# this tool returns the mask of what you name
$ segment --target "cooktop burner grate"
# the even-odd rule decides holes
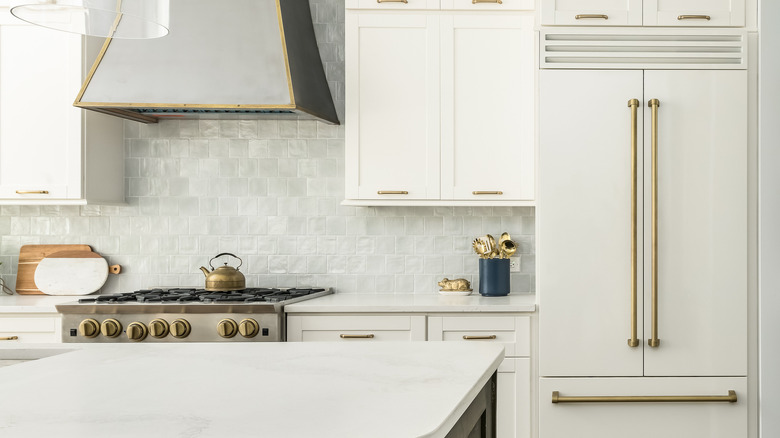
[[[189,288],[180,288],[164,289],[159,288],[139,290],[134,292],[102,295],[79,299],[79,303],[109,303],[113,304],[132,303],[259,303],[275,303],[297,298],[324,291],[324,288],[249,288],[241,290],[227,291],[207,291],[203,289]]]

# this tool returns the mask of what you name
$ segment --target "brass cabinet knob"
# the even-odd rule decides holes
[[[128,325],[127,330],[127,334],[128,338],[132,341],[141,341],[146,338],[148,332],[147,327],[143,324],[139,322],[133,322]]]
[[[259,332],[259,324],[253,319],[244,319],[239,323],[238,330],[239,334],[246,338],[252,338],[256,336]]]
[[[237,325],[235,321],[231,319],[227,318],[220,321],[217,325],[217,332],[221,337],[226,338],[231,338],[235,336],[237,332]]]
[[[100,328],[100,332],[105,336],[111,338],[115,338],[119,336],[122,332],[122,326],[120,322],[115,319],[111,318],[112,319],[107,319],[102,322]]]
[[[100,326],[97,320],[91,319],[86,319],[81,322],[78,329],[80,335],[89,338],[94,338],[98,336],[100,330]]]
[[[169,324],[165,320],[157,318],[159,319],[155,319],[149,323],[149,333],[152,337],[157,338],[163,338],[167,336],[169,332]]]
[[[190,334],[191,330],[191,325],[187,320],[183,319],[175,319],[170,325],[170,334],[176,338],[186,338]]]

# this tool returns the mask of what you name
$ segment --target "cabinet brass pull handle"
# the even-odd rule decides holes
[[[676,18],[679,20],[696,19],[701,19],[709,21],[712,19],[709,15],[680,15]]]
[[[595,403],[656,402],[726,402],[733,403],[737,402],[737,396],[735,390],[729,390],[727,396],[701,396],[697,395],[689,396],[560,396],[559,391],[552,391],[552,403]]]
[[[402,3],[407,4],[408,2],[408,0],[377,0],[377,3]]]
[[[630,347],[636,347],[640,344],[637,335],[637,168],[637,148],[638,142],[637,123],[637,114],[639,103],[638,99],[632,99],[628,101],[628,105],[631,109],[631,166],[632,170],[631,183],[631,319],[631,337],[627,342]]]
[[[18,338],[18,336],[9,336],[7,337],[0,337],[0,341],[5,340],[17,340]]]
[[[501,191],[473,191],[472,194],[475,195],[503,195],[503,192]]]
[[[340,334],[340,338],[345,339],[369,339],[374,338],[375,334]]]
[[[488,335],[476,336],[464,335],[463,338],[465,340],[488,340],[495,339],[498,337],[495,335]]]
[[[386,190],[381,190],[377,192],[377,194],[382,195],[408,195],[408,191],[404,191]]]
[[[22,195],[31,194],[49,194],[49,191],[45,190],[16,190],[15,193],[18,194]]]
[[[601,19],[608,20],[608,15],[604,14],[579,14],[574,16],[576,20],[585,19]]]
[[[472,0],[472,4],[485,3],[490,3],[503,4],[502,0]]]
[[[647,339],[649,347],[657,347],[661,344],[658,335],[658,235],[657,231],[658,225],[658,206],[657,202],[658,196],[658,171],[657,167],[658,139],[658,108],[660,105],[659,99],[652,99],[647,103],[651,110],[651,179],[652,203],[651,226],[652,254],[652,276],[651,301],[652,305],[651,316],[651,339]]]

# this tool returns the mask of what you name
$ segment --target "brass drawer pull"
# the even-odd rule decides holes
[[[501,191],[473,191],[472,194],[475,195],[503,195],[503,192]]]
[[[0,337],[0,341],[3,340],[18,340],[18,336],[10,336],[6,337]]]
[[[576,20],[585,19],[601,19],[608,20],[608,16],[604,14],[579,14],[574,16]]]
[[[408,195],[408,191],[403,191],[385,190],[381,190],[377,192],[377,194],[382,195]]]
[[[485,3],[490,3],[503,4],[502,0],[472,0],[472,4]]]
[[[373,334],[340,334],[340,338],[345,339],[370,339],[375,337],[375,335]]]
[[[407,4],[408,2],[408,0],[377,0],[377,3],[402,3]]]
[[[486,335],[476,336],[464,335],[463,338],[465,340],[490,340],[495,339],[498,337],[495,335]]]
[[[629,402],[670,402],[674,403],[679,402],[726,402],[733,403],[737,402],[737,396],[735,390],[729,390],[727,396],[560,396],[559,391],[552,391],[552,403],[609,403],[616,402],[620,403]]]
[[[701,19],[709,21],[712,19],[709,15],[680,15],[676,18],[679,20],[696,19]]]
[[[33,191],[27,190],[16,190],[15,193],[18,194],[22,195],[31,194],[49,194],[49,191],[45,190],[37,190]]]

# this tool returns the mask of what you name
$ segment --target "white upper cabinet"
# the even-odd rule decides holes
[[[29,25],[13,17],[7,8],[0,8],[0,204],[84,204],[88,202],[124,203],[124,178],[122,120],[76,108],[72,104],[81,86],[84,74],[93,59],[88,58],[85,37]],[[96,51],[103,42],[92,40]]]
[[[548,25],[645,26],[727,26],[739,27],[745,25],[745,0],[541,0],[541,24]]]
[[[363,13],[347,15],[346,28],[346,84],[346,198],[351,199],[412,199],[417,200],[438,199],[440,179],[439,162],[439,17],[419,14],[404,15]]]
[[[443,6],[450,6],[458,11],[424,12],[346,11],[346,135],[345,204],[361,205],[532,205],[534,197],[535,147],[535,34],[533,13],[510,13],[486,12],[484,8],[504,7],[504,3],[469,3],[478,9],[472,13],[459,12],[470,5],[445,0]],[[526,3],[518,1],[506,5],[518,9]]]
[[[642,0],[541,0],[541,22],[545,25],[584,25],[637,26],[642,25]]]
[[[441,28],[442,37],[441,50],[442,65],[441,148],[442,199],[463,200],[481,199],[504,200],[534,200],[534,111],[535,93],[534,84],[535,64],[529,61],[534,57],[533,16],[495,15],[449,15],[442,17]]]

